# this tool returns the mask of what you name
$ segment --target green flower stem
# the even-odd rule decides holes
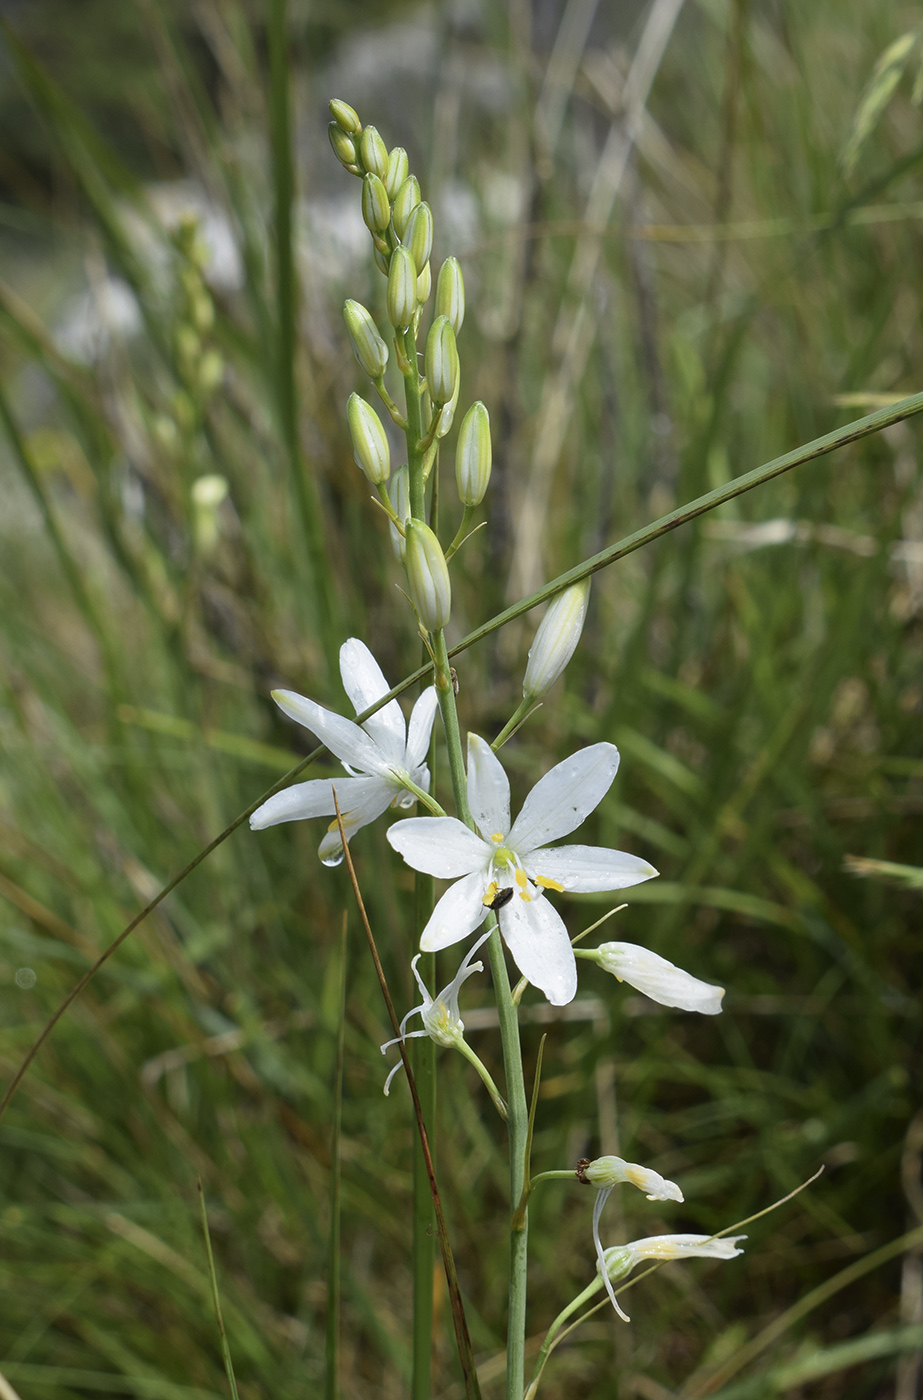
[[[411,1400],[430,1400],[433,1323],[433,1287],[436,1236],[431,1188],[421,1145],[417,1137],[414,1144],[413,1165],[413,1208],[412,1263],[413,1300]],[[413,1070],[423,1115],[431,1141],[435,1143],[436,1085],[436,1043],[427,1036],[416,1039],[413,1046]],[[418,875],[415,884],[415,927],[423,927],[433,903],[433,877]],[[433,985],[435,978],[435,954],[422,954],[420,965],[421,972],[428,985]]]
[[[463,542],[469,531],[476,507],[470,506],[465,506],[461,523],[453,540],[445,552],[446,560],[450,559]]]
[[[402,414],[385,387],[383,377],[373,380],[374,386],[394,423],[402,430],[406,430],[408,425],[406,417]]]
[[[422,399],[422,385],[417,366],[416,340],[412,329],[408,328],[403,334],[403,349],[406,369],[402,369],[405,389],[406,419],[405,433],[408,455],[411,516],[416,519],[425,521],[424,478],[424,455],[419,446],[423,434]]]
[[[431,815],[439,817],[445,817],[447,813],[434,798],[410,779],[409,775],[402,772],[400,778],[402,785],[416,796],[419,802],[427,808]],[[423,919],[424,925],[429,914]]]
[[[523,1400],[534,1400],[542,1373],[549,1356],[554,1347],[556,1337],[567,1320],[603,1286],[601,1278],[597,1277],[592,1283],[558,1314],[549,1327],[538,1356],[535,1369],[528,1389]]]
[[[462,1039],[457,1044],[458,1051],[473,1065],[483,1082],[500,1116],[506,1121],[508,1117],[508,1112],[506,1104],[499,1092],[493,1079],[486,1067],[470,1046]]]
[[[563,1180],[578,1181],[579,1179],[574,1170],[549,1170],[541,1173],[531,1178],[530,1183],[530,1190],[532,1190],[538,1183],[551,1180]]]
[[[487,946],[496,997],[507,1087],[507,1118],[510,1146],[510,1190],[511,1216],[516,1210],[522,1197],[525,1183],[528,1130],[528,1110],[523,1071],[517,1009],[513,1001],[499,927],[493,914],[493,928]],[[524,1385],[524,1362],[527,1272],[527,1212],[521,1212],[521,1228],[511,1229],[507,1363],[507,1400],[522,1400]],[[458,816],[469,828],[475,828],[467,800],[467,787],[458,717],[444,631],[430,636],[435,660],[435,685],[445,732],[450,771]]]
[[[539,702],[536,696],[525,696],[509,720],[490,746],[495,753],[512,735],[520,727],[532,710],[539,707]]]

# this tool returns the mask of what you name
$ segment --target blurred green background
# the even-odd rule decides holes
[[[343,97],[409,156],[436,213],[436,258],[458,254],[468,283],[461,407],[480,397],[492,413],[495,465],[486,524],[454,561],[455,637],[618,537],[779,453],[921,386],[923,159],[918,6],[865,0],[694,0],[654,6],[572,0],[399,4],[149,0],[5,3],[0,69],[0,346],[3,386],[0,444],[0,1061],[6,1082],[61,998],[142,904],[312,746],[267,698],[280,683],[344,710],[335,651],[349,634],[368,640],[392,681],[420,657],[386,528],[351,457],[344,402],[362,384],[339,314],[347,295],[383,316],[383,288],[358,211],[358,185],[331,156],[325,101]],[[555,1397],[920,1397],[923,1273],[920,1247],[876,1253],[922,1221],[919,880],[868,861],[919,867],[923,777],[923,491],[915,420],[793,472],[596,576],[587,631],[565,679],[504,753],[518,802],[539,774],[578,745],[606,737],[623,752],[617,783],[578,839],[622,846],[655,862],[662,878],[632,892],[604,936],[641,942],[728,991],[720,1019],[665,1012],[585,965],[573,1016],[548,1022],[534,993],[524,1000],[527,1076],[548,1030],[534,1170],[614,1150],[681,1183],[684,1206],[610,1201],[606,1243],[667,1230],[715,1231],[760,1209],[826,1164],[818,1185],[750,1229],[746,1255],[730,1264],[671,1265],[629,1294],[630,1327],[602,1312],[552,1358],[541,1394]],[[228,1335],[242,1397],[311,1397],[322,1385],[341,925],[348,912],[342,1165],[342,1395],[407,1394],[411,1118],[405,1089],[381,1096],[388,1027],[345,877],[317,862],[318,823],[233,834],[126,943],[59,1024],[0,1126],[0,1372],[23,1400],[108,1394],[181,1400],[226,1394],[194,1182],[204,1183]],[[505,1318],[504,1137],[470,1068],[447,1053],[441,1057],[437,1162],[486,1397],[499,1395]],[[536,1349],[549,1321],[593,1276],[589,1192],[554,1182],[535,1198],[529,1334]],[[411,883],[378,825],[355,839],[356,866],[399,1008],[413,1006]],[[536,613],[459,658],[462,724],[492,736],[514,708]],[[436,1395],[462,1395],[440,1277]],[[498,1038],[486,1015],[469,1017],[471,1044],[499,1076]],[[609,905],[561,900],[573,934]],[[455,533],[450,436],[440,519]],[[485,984],[471,982],[462,1009],[489,1006]]]

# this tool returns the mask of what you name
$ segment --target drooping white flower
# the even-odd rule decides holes
[[[422,955],[418,953],[411,961],[411,969],[423,999],[422,1003],[407,1013],[401,1021],[399,1036],[381,1045],[382,1054],[401,1041],[428,1036],[443,1048],[461,1048],[464,1041],[464,1023],[459,1013],[458,998],[461,987],[470,976],[483,970],[483,963],[471,961],[489,934],[485,934],[472,946],[451,983],[432,999],[417,969],[417,965]],[[423,1029],[408,1032],[405,1027],[412,1016],[420,1014],[423,1024]],[[399,1060],[387,1077],[383,1092],[388,1095],[392,1080],[403,1064]]]
[[[720,1014],[724,988],[707,983],[678,968],[666,959],[639,945],[621,942],[608,942],[595,949],[579,950],[579,956],[595,961],[604,969],[661,1005],[711,1015]]]
[[[599,1232],[599,1225],[603,1209],[614,1187],[622,1183],[628,1183],[645,1192],[648,1200],[672,1200],[682,1202],[684,1198],[681,1189],[674,1183],[665,1179],[654,1170],[628,1162],[616,1156],[605,1156],[578,1166],[577,1175],[581,1181],[598,1186],[593,1217],[593,1241],[601,1273],[613,1306],[624,1320],[630,1320],[619,1305],[604,1265],[604,1254]]]
[[[612,1281],[618,1281],[628,1275],[639,1262],[646,1259],[662,1261],[699,1257],[727,1260],[744,1253],[736,1247],[738,1240],[747,1239],[746,1235],[730,1236],[721,1239],[699,1234],[669,1234],[644,1238],[626,1245],[610,1247],[600,1254],[598,1267],[615,1309],[624,1320],[630,1320],[618,1304],[612,1288]]]
[[[394,699],[364,722],[361,726],[290,690],[272,691],[273,699],[286,714],[312,731],[341,762],[349,776],[335,779],[316,779],[297,784],[270,797],[249,819],[252,830],[288,821],[336,814],[332,791],[335,787],[347,840],[391,806],[407,809],[417,798],[407,787],[408,780],[426,793],[431,778],[425,761],[436,710],[435,688],[429,686],[414,704],[408,728],[398,702]],[[340,668],[343,685],[358,715],[391,689],[366,644],[353,637],[340,648]],[[336,821],[332,822],[320,845],[319,855],[325,865],[337,865],[344,858]]]
[[[412,868],[455,882],[438,902],[421,938],[421,949],[434,952],[465,938],[481,925],[490,908],[497,911],[501,932],[521,973],[557,1006],[571,1001],[576,991],[576,963],[564,922],[544,896],[548,890],[590,892],[627,888],[655,876],[658,872],[643,859],[623,852],[579,845],[548,849],[546,844],[572,832],[600,802],[614,779],[619,763],[618,749],[606,742],[588,746],[557,765],[533,787],[515,823],[510,822],[510,784],[498,759],[484,740],[472,734],[468,743],[468,803],[478,831],[472,831],[456,818],[413,818],[393,824],[387,839]]]

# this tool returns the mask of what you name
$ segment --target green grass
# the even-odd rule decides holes
[[[684,1207],[613,1198],[605,1216],[614,1241],[666,1229],[714,1231],[752,1214],[827,1164],[817,1185],[751,1228],[746,1255],[732,1264],[666,1268],[629,1294],[630,1329],[601,1312],[551,1359],[543,1397],[702,1396],[713,1372],[737,1393],[870,1398],[891,1391],[919,1345],[911,1266],[875,1254],[919,1222],[919,889],[888,867],[919,867],[923,789],[923,486],[915,421],[808,464],[596,574],[587,631],[563,683],[504,752],[516,795],[578,744],[612,738],[623,754],[614,790],[579,838],[637,851],[661,870],[606,927],[729,989],[720,1019],[655,1012],[592,968],[580,980],[591,1019],[525,1023],[526,1080],[547,1031],[533,1170],[616,1149],[682,1184]],[[67,991],[147,900],[311,746],[267,699],[279,683],[343,708],[332,652],[341,636],[363,636],[395,682],[420,660],[386,529],[351,458],[344,401],[359,380],[338,312],[347,294],[382,312],[382,281],[368,265],[342,283],[311,246],[289,253],[281,60],[253,12],[229,3],[204,37],[142,5],[146,140],[164,172],[198,177],[233,221],[245,275],[187,341],[202,286],[187,241],[165,234],[149,210],[136,143],[108,130],[55,49],[13,55],[41,148],[30,226],[4,232],[9,273],[0,303],[0,353],[10,420],[2,451],[0,611],[0,1066],[6,1081]],[[486,525],[452,562],[457,636],[657,516],[877,406],[920,389],[922,119],[907,72],[846,178],[838,162],[876,58],[917,20],[915,7],[857,1],[757,7],[735,2],[686,6],[654,83],[640,143],[587,276],[583,221],[617,90],[617,37],[633,53],[641,30],[595,30],[551,155],[538,144],[533,116],[553,36],[491,9],[484,25],[459,32],[437,11],[440,81],[323,84],[333,20],[293,18],[296,192],[357,197],[326,145],[322,102],[338,94],[409,153],[431,195],[457,180],[476,202],[481,230],[466,249],[437,209],[437,257],[460,254],[471,308],[462,337],[463,399],[488,403],[496,464]],[[411,1115],[403,1086],[381,1097],[387,1021],[343,872],[320,867],[313,823],[229,837],[116,953],[54,1030],[0,1126],[0,1372],[25,1400],[100,1394],[195,1398],[228,1393],[195,1183],[202,1178],[224,1326],[241,1398],[310,1397],[323,1391],[343,909],[349,913],[341,1138],[341,1394],[406,1395],[410,1358]],[[485,1396],[499,1395],[505,1311],[504,1139],[470,1067],[441,1055],[437,1166]],[[593,1276],[589,1193],[551,1182],[534,1198],[529,1332],[537,1349],[548,1321]],[[128,281],[142,306],[143,333],[85,369],[55,349],[48,332],[83,261]],[[398,1009],[411,1006],[412,884],[376,826],[353,843],[357,871]],[[492,735],[514,708],[532,627],[517,620],[459,658],[461,723]],[[436,1395],[461,1395],[443,1279],[437,1279]],[[205,548],[191,488],[207,472],[229,481],[215,549]],[[441,502],[442,533],[455,534],[450,437]],[[197,378],[206,351],[221,352],[226,378],[217,392]],[[473,1028],[472,1045],[499,1078],[497,1034]],[[574,934],[605,910],[587,898],[565,908]],[[496,73],[503,104],[478,104],[474,76]],[[519,198],[522,223],[502,223],[497,182]],[[300,275],[298,317],[279,319],[279,294]],[[487,1004],[471,983],[464,1006]]]

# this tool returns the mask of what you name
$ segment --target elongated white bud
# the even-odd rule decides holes
[[[405,230],[411,214],[421,201],[421,193],[419,184],[415,176],[410,175],[403,182],[393,200],[393,220],[395,231],[399,238],[403,239]]]
[[[353,135],[359,135],[362,129],[361,122],[354,108],[344,101],[337,99],[331,99],[328,104],[328,109],[336,124],[346,133]]]
[[[438,631],[447,624],[451,612],[451,589],[447,564],[440,544],[434,532],[423,522],[409,518],[406,527],[405,565],[411,597],[422,625],[429,632]]]
[[[363,220],[372,233],[380,233],[388,228],[391,216],[389,199],[383,182],[377,175],[369,173],[363,176],[361,205]]]
[[[459,380],[460,367],[454,332],[448,317],[439,316],[432,323],[427,338],[425,352],[425,370],[430,396],[434,405],[442,405],[451,401]]]
[[[724,989],[701,981],[650,950],[634,944],[619,942],[608,942],[593,950],[586,950],[584,956],[594,953],[593,959],[604,969],[661,1005],[711,1015],[720,1014]]]
[[[581,636],[586,614],[590,586],[588,578],[568,588],[551,602],[539,626],[529,652],[523,687],[524,698],[537,699],[546,693],[565,669],[573,654]]]
[[[491,473],[492,451],[488,410],[482,402],[477,401],[470,407],[462,421],[456,446],[455,467],[459,497],[463,505],[473,507],[479,505],[485,496]]]
[[[409,466],[403,463],[395,471],[388,485],[388,495],[395,513],[405,526],[410,516]],[[389,527],[393,550],[399,562],[403,562],[405,555],[405,538],[392,523]]]
[[[578,1168],[577,1174],[580,1180],[602,1189],[607,1190],[620,1183],[628,1183],[645,1192],[648,1200],[672,1200],[682,1202],[684,1198],[681,1190],[676,1184],[665,1179],[655,1171],[636,1164],[629,1163],[616,1156],[602,1156]]]
[[[390,450],[383,425],[372,407],[356,393],[352,393],[348,401],[348,422],[353,444],[355,460],[373,486],[387,482],[390,472]]]
[[[381,336],[368,310],[360,303],[354,300],[347,300],[344,306],[344,318],[356,359],[362,369],[373,379],[378,379],[383,375],[388,362],[389,354],[388,348]]]
[[[389,154],[388,170],[385,185],[390,200],[394,200],[399,190],[409,174],[409,162],[406,150],[400,147],[394,147]]]
[[[431,262],[427,262],[417,278],[416,283],[416,300],[418,307],[422,307],[430,297],[432,285]]]
[[[391,256],[387,288],[387,310],[389,319],[394,327],[400,329],[407,328],[412,322],[417,308],[417,272],[412,256],[408,249],[399,245]]]
[[[357,152],[354,140],[335,122],[331,122],[328,127],[328,134],[333,151],[339,161],[349,170],[353,173],[358,173]]]
[[[414,259],[418,274],[422,272],[431,255],[433,239],[433,217],[429,204],[419,202],[410,214],[401,237],[402,243],[409,248]]]
[[[359,152],[366,171],[375,175],[383,181],[387,177],[388,169],[388,150],[377,129],[370,124],[363,129],[359,138]]]
[[[436,300],[435,307],[436,315],[446,315],[451,322],[455,336],[459,334],[464,320],[465,308],[464,282],[460,265],[456,257],[450,257],[443,262],[437,281]]]

